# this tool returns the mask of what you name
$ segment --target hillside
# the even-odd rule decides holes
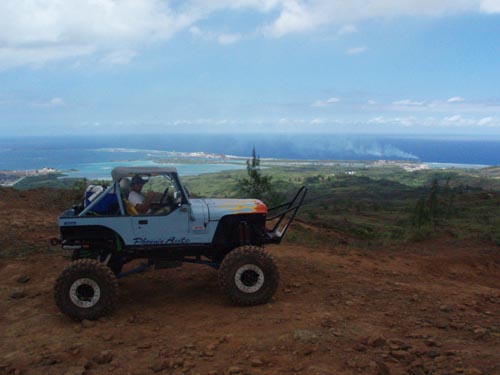
[[[437,209],[428,221],[419,226],[414,223],[415,207],[422,196],[426,202],[432,197],[432,184],[426,183],[416,187],[401,182],[351,175],[331,177],[315,172],[301,177],[290,175],[278,183],[291,190],[306,181],[311,189],[308,200],[283,245],[267,247],[276,259],[281,272],[281,285],[271,304],[247,308],[232,307],[217,288],[217,272],[207,267],[191,265],[176,269],[153,271],[121,279],[118,307],[112,315],[94,322],[75,322],[60,313],[54,303],[52,288],[56,277],[68,261],[62,250],[49,246],[48,239],[57,235],[56,217],[80,197],[79,190],[36,189],[28,190],[0,189],[0,271],[3,277],[0,286],[0,332],[0,374],[221,374],[500,374],[500,259],[498,229],[499,192],[455,184],[447,185],[440,179],[436,193]],[[192,192],[201,194],[217,176],[203,176],[206,184],[191,177],[187,182]],[[238,177],[230,174],[225,180],[227,189]]]
[[[351,243],[361,247],[378,249],[382,246],[400,246],[403,242],[423,240],[436,236],[448,235],[459,240],[485,240],[500,244],[500,182],[486,170],[420,170],[409,172],[398,166],[376,168],[360,163],[353,165],[284,167],[264,169],[263,173],[272,176],[276,189],[290,198],[301,185],[308,186],[309,192],[298,218],[301,222],[313,225],[318,228],[339,232],[341,237],[349,237]],[[192,195],[204,197],[226,197],[237,196],[237,182],[245,176],[246,171],[239,171],[188,177],[183,178]],[[309,246],[329,243],[331,239],[322,235],[322,231],[313,233],[299,228],[296,232],[290,234],[289,240]]]

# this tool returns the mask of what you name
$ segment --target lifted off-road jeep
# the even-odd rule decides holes
[[[264,203],[255,199],[192,199],[181,182],[175,168],[131,167],[117,167],[112,172],[113,183],[106,189],[89,189],[84,203],[65,212],[59,217],[60,237],[52,242],[60,243],[63,249],[72,252],[72,261],[62,272],[55,283],[55,297],[57,305],[64,314],[76,319],[95,319],[111,312],[117,300],[118,288],[117,279],[153,267],[157,269],[177,267],[185,262],[209,265],[218,270],[220,287],[234,304],[245,306],[261,304],[269,301],[278,287],[279,273],[273,258],[263,249],[264,245],[280,243],[302,203],[306,194],[306,188],[302,187],[290,202],[268,210]],[[129,200],[128,184],[131,179],[140,177],[145,183],[143,191],[151,190],[153,197],[146,213],[139,213]],[[136,259],[146,259],[147,263],[126,272],[122,272],[122,265]],[[274,215],[268,218],[268,212],[276,211]]]

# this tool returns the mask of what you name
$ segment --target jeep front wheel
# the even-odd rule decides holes
[[[219,272],[219,284],[223,292],[227,295],[234,304],[241,306],[250,306],[267,303],[272,298],[276,291],[279,283],[279,272],[275,263],[271,255],[258,246],[242,246],[228,253],[222,262]]]
[[[113,308],[118,296],[118,284],[115,276],[111,270],[105,265],[93,259],[81,259],[71,262],[62,272],[57,280],[54,288],[56,304],[63,313],[74,319],[80,320],[87,319],[91,320],[96,319],[109,313]]]

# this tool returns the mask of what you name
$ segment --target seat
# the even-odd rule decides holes
[[[120,178],[119,184],[122,200],[123,201],[125,210],[128,215],[132,215],[134,216],[138,215],[138,212],[134,205],[128,200],[128,196],[130,192],[130,182],[129,178],[125,177],[124,176],[121,180]]]
[[[124,198],[123,201],[126,213],[129,215],[136,216],[139,214],[137,210],[133,204],[127,199]]]

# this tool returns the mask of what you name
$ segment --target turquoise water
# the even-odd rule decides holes
[[[164,135],[129,135],[36,137],[0,137],[0,170],[34,170],[46,167],[68,172],[69,177],[108,178],[112,168],[116,166],[161,165],[176,166],[182,175],[192,175],[245,168],[244,158],[239,160],[239,164],[224,155],[234,155],[249,159],[254,147],[261,158],[305,160],[402,160],[431,163],[431,167],[440,167],[451,164],[467,167],[471,165],[489,166],[500,165],[500,139],[496,137],[485,138],[468,136],[459,138],[437,137],[337,135],[331,134],[318,135],[296,134],[248,134],[244,135],[192,134]],[[200,152],[213,155],[193,155]],[[158,160],[166,161],[166,164],[157,164]],[[180,159],[186,163],[178,163]]]
[[[241,164],[222,164],[218,163],[210,164],[205,163],[197,164],[191,164],[169,163],[170,164],[157,163],[151,160],[138,160],[134,161],[129,161],[94,163],[90,163],[75,165],[76,171],[63,171],[68,177],[96,179],[111,179],[111,171],[114,167],[121,166],[143,166],[174,167],[178,170],[179,174],[184,176],[193,175],[197,175],[205,173],[214,173],[229,170],[245,169],[247,165]]]

